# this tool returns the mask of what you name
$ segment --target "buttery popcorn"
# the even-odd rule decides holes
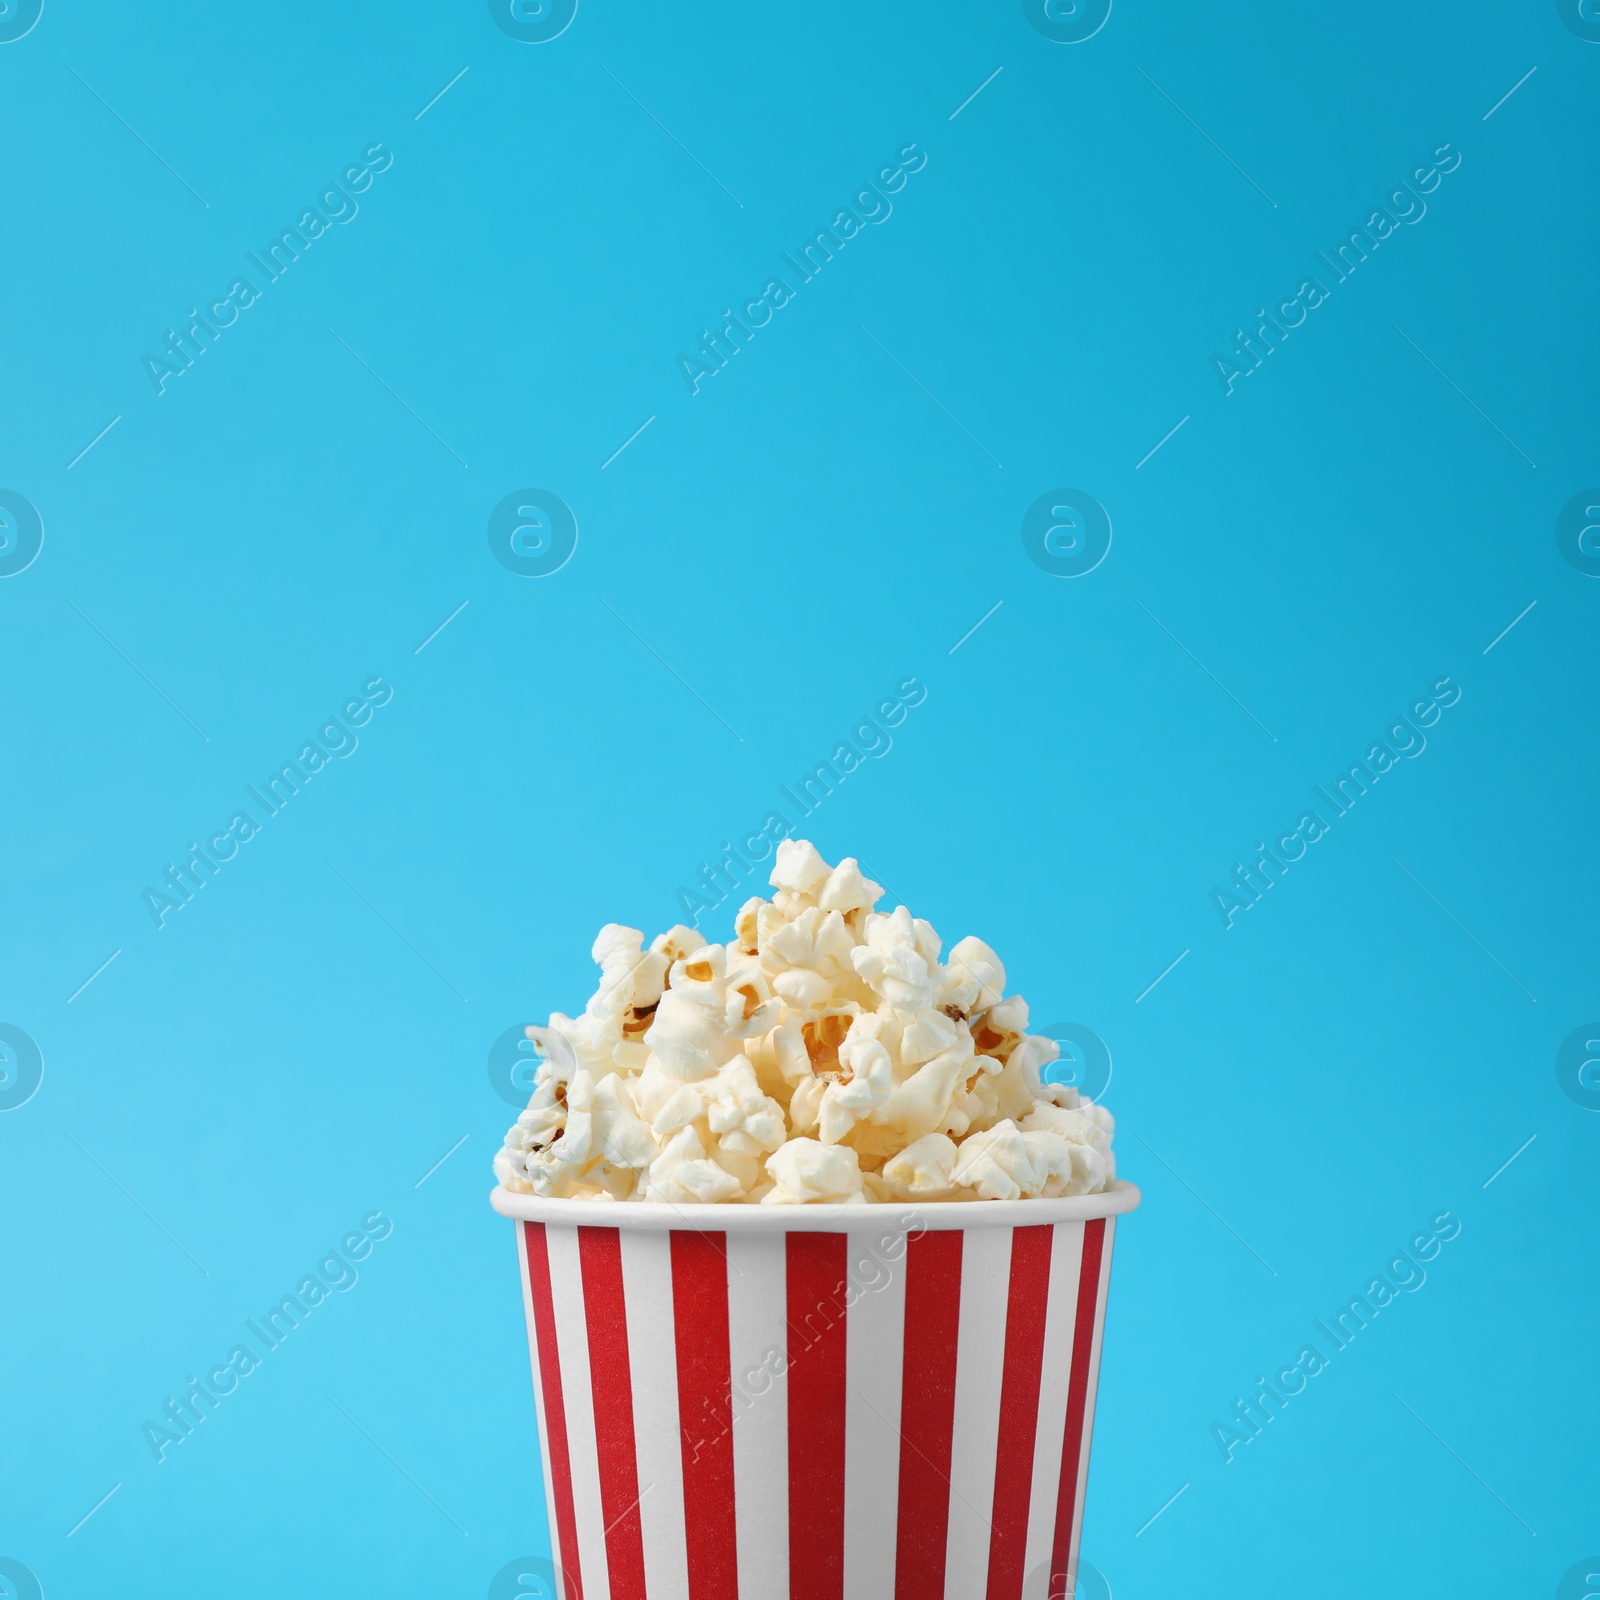
[[[558,1013],[526,1030],[541,1055],[533,1095],[494,1159],[495,1177],[508,1190],[545,1196],[689,1203],[857,1203],[1010,1200],[1091,1193],[1110,1187],[1115,1174],[1110,1113],[1042,1075],[1059,1054],[1054,1040],[1027,1034],[1028,1004],[1005,994],[1006,974],[997,953],[977,937],[962,938],[943,961],[938,933],[902,906],[884,914],[873,909],[883,893],[849,857],[832,868],[809,842],[788,839],[778,845],[770,900],[751,898],[735,916],[735,938],[723,946],[680,924],[645,945],[642,932],[612,924],[602,929],[591,952],[601,971],[598,989],[577,1018]]]

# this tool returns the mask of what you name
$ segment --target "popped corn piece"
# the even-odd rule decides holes
[[[1061,1192],[1068,1194],[1083,1194],[1097,1192],[1109,1186],[1115,1177],[1114,1154],[1109,1150],[1102,1152],[1091,1147],[1077,1144],[1068,1144],[1073,1170],[1071,1185]]]
[[[1050,1131],[1027,1131],[1022,1135],[1034,1150],[1036,1158],[1047,1170],[1048,1176],[1039,1193],[1042,1197],[1051,1198],[1089,1193],[1103,1187],[1108,1175],[1108,1158],[1090,1146],[1070,1141]]]
[[[805,1133],[818,1127],[822,1100],[829,1086],[827,1080],[815,1077],[809,1077],[794,1090],[788,1110],[789,1124],[795,1133]]]
[[[1036,1103],[1034,1109],[1018,1123],[1028,1134],[1047,1133],[1068,1143],[1072,1147],[1073,1186],[1062,1192],[1077,1194],[1095,1192],[1107,1186],[1115,1178],[1115,1160],[1112,1145],[1114,1119],[1103,1107],[1085,1102],[1072,1109],[1045,1103]]]
[[[1049,1173],[1048,1163],[1039,1160],[1039,1153],[1013,1121],[1008,1120],[970,1136],[960,1145],[952,1177],[957,1186],[973,1189],[978,1198],[1012,1200],[1040,1194]]]
[[[749,1153],[729,1148],[726,1141],[716,1142],[711,1159],[737,1182],[740,1193],[733,1198],[738,1202],[749,1203],[750,1191],[758,1186],[765,1187],[767,1180],[763,1164],[765,1152]]]
[[[839,1052],[861,1014],[861,1007],[852,1000],[822,1012],[800,1023],[800,1030],[810,1069],[818,1073],[839,1071]]]
[[[615,1048],[623,1039],[620,1017],[614,1016],[594,1017],[585,1012],[574,1019],[556,1011],[544,1027],[531,1027],[525,1030],[540,1052],[556,1064],[564,1077],[568,1077],[580,1067],[598,1076],[613,1070]]]
[[[758,949],[759,912],[767,904],[759,896],[753,896],[742,905],[735,917],[735,930],[737,943],[746,953],[755,954]]]
[[[780,929],[788,925],[791,918],[770,901],[762,901],[756,915],[758,953]]]
[[[1027,1018],[1026,1002],[1017,999],[1002,1002],[972,1016],[969,1025],[977,1049],[1003,1062],[1007,1061],[1024,1036]]]
[[[774,1030],[771,1036],[773,1042],[777,1064],[784,1079],[793,1088],[811,1077],[812,1067],[803,1026],[787,1023]]]
[[[812,906],[801,911],[795,920],[774,931],[761,946],[760,965],[770,975],[772,990],[793,1006],[807,1009],[825,1005],[842,979],[853,971],[850,958],[854,945],[852,934],[841,913]]]
[[[742,1191],[738,1178],[708,1158],[694,1126],[685,1126],[672,1136],[650,1167],[642,1192],[642,1199],[675,1203],[714,1202],[735,1199]]]
[[[1078,1093],[1072,1085],[1045,1081],[1042,1070],[1059,1059],[1060,1047],[1056,1041],[1047,1037],[1030,1035],[1023,1038],[1012,1053],[1011,1060],[1022,1072],[1030,1093],[1036,1101],[1047,1101],[1057,1105],[1071,1107],[1077,1105]]]
[[[999,1029],[1025,1035],[1029,1017],[1029,1003],[1020,995],[1005,997],[989,1008],[989,1015]]]
[[[1029,1114],[1035,1105],[1020,1071],[989,1056],[978,1056],[975,1061],[982,1064],[982,1072],[975,1077],[969,1076],[965,1090],[955,1097],[954,1102],[966,1117],[969,1132],[986,1129],[1003,1120],[1017,1120]]]
[[[532,1185],[528,1180],[522,1164],[511,1149],[503,1146],[493,1157],[493,1170],[497,1183],[508,1191],[518,1193],[533,1193]]]
[[[695,1123],[705,1112],[704,1098],[695,1083],[685,1083],[671,1092],[664,1102],[655,1108],[649,1124],[650,1130],[656,1139],[665,1142],[681,1128]]]
[[[677,924],[666,932],[655,937],[650,946],[651,952],[665,955],[670,966],[705,946],[708,941],[698,931],[685,925]]]
[[[868,1171],[862,1171],[863,1197],[867,1202],[886,1203],[894,1203],[901,1198],[879,1173]]]
[[[927,920],[913,917],[912,921],[917,949],[923,956],[931,971],[937,968],[943,941]]]
[[[672,1076],[662,1069],[655,1056],[651,1054],[642,1070],[629,1081],[634,1100],[642,1119],[653,1124],[669,1101],[685,1086],[685,1081]]]
[[[653,1162],[657,1145],[635,1113],[628,1090],[620,1077],[610,1073],[598,1083],[582,1068],[566,1083],[549,1078],[509,1133],[497,1170],[508,1165],[524,1192],[563,1196],[591,1186],[620,1199],[633,1190],[639,1170]]]
[[[640,1039],[624,1038],[615,1045],[612,1052],[612,1061],[618,1072],[632,1076],[642,1071],[649,1058],[649,1047]],[[648,1027],[648,1018],[644,1024]]]
[[[934,1002],[942,1008],[953,1007],[964,1016],[992,1007],[1002,999],[1006,979],[1004,969],[994,951],[981,940],[968,935],[952,947]]]
[[[903,905],[890,914],[869,913],[865,923],[865,944],[853,947],[848,956],[856,973],[893,1009],[908,1020],[932,1005],[934,981],[931,967],[916,942],[915,928],[909,912]]]
[[[583,1194],[585,1198],[625,1201],[632,1198],[641,1174],[632,1169],[612,1167],[608,1164],[600,1164],[586,1178],[586,1184],[595,1186]]]
[[[914,1141],[885,1162],[881,1176],[898,1200],[931,1200],[949,1196],[954,1190],[953,1174],[959,1150],[953,1140],[941,1133],[932,1133]]]
[[[625,1031],[642,1032],[645,1025],[638,1020],[648,1015],[660,999],[669,964],[665,953],[644,951],[642,931],[610,923],[601,928],[590,953],[602,971],[599,988],[586,1005],[586,1014],[596,1018],[618,1016]]]
[[[889,1052],[881,1038],[884,1020],[873,1015],[856,1018],[838,1053],[840,1076],[827,1086],[819,1104],[818,1123],[824,1144],[838,1144],[856,1123],[885,1102],[893,1089],[893,1068]]]
[[[766,1170],[774,1181],[774,1188],[762,1197],[763,1204],[863,1201],[864,1197],[862,1178],[856,1152],[847,1146],[828,1146],[808,1138],[792,1138],[766,1161]]]
[[[741,1052],[741,1041],[727,1037],[725,1028],[728,999],[724,984],[726,953],[721,945],[703,945],[674,963],[669,974],[669,986],[662,996],[644,1040],[651,1052],[651,1061],[669,1076],[687,1081],[710,1076],[724,1061]]]
[[[567,1097],[568,1080],[554,1060],[542,1061],[535,1077],[535,1088],[529,1104],[508,1131],[496,1162],[497,1176],[508,1170],[514,1181],[506,1185],[521,1192],[545,1193],[561,1174],[551,1152],[554,1143],[564,1136],[568,1114]]]
[[[730,1060],[710,1078],[677,1085],[663,1100],[652,1099],[653,1117],[648,1131],[665,1147],[684,1127],[694,1127],[703,1140],[710,1140],[709,1156],[735,1173],[744,1189],[760,1177],[760,1161],[784,1142],[788,1132],[782,1107],[762,1092],[750,1061],[741,1055]],[[670,1085],[671,1080],[660,1079],[660,1086]]]
[[[1093,1114],[1096,1108],[1086,1103],[1071,1108],[1046,1103],[1036,1105],[1018,1124],[1026,1131],[1049,1131],[1070,1141],[1104,1149],[1109,1149],[1109,1139]]]
[[[1084,1192],[1083,1178],[1087,1176],[1093,1156],[1083,1145],[1073,1145],[1049,1132],[1026,1132],[1022,1135],[1034,1158],[1036,1170],[1043,1174],[1043,1181],[1032,1193],[1047,1199]]]
[[[953,1098],[972,1068],[974,1053],[970,1036],[962,1028],[951,1047],[920,1066],[895,1088],[873,1115],[873,1122],[896,1129],[908,1144],[928,1133],[949,1127],[947,1120]],[[966,1124],[964,1119],[956,1132],[965,1132]]]
[[[724,1028],[728,1037],[743,1040],[764,1036],[782,1021],[782,1004],[772,993],[769,982],[756,957],[730,947],[726,955]]]
[[[764,1156],[780,1147],[788,1136],[782,1107],[762,1092],[751,1064],[741,1055],[722,1066],[708,1085],[695,1085],[705,1097],[709,1129],[720,1137],[721,1149],[751,1156]]]
[[[744,1041],[744,1053],[751,1063],[762,1091],[786,1111],[795,1086],[810,1075],[810,1065],[799,1028],[786,1024],[772,1029],[763,1036]]]
[[[774,866],[768,881],[774,888],[790,891],[814,900],[833,870],[808,841],[785,839],[778,844]]]
[[[831,871],[817,896],[818,906],[825,911],[836,910],[847,915],[854,911],[869,911],[884,892],[881,886],[864,877],[855,858],[845,858]]]
[[[957,1039],[956,1025],[942,1013],[930,1008],[919,1012],[914,1020],[903,1028],[900,1041],[899,1060],[902,1067],[907,1068],[922,1064],[952,1047]]]
[[[573,1149],[565,1148],[569,1142],[576,1145],[585,1138],[594,1158],[611,1166],[641,1169],[650,1165],[659,1151],[647,1125],[639,1118],[628,1085],[614,1073],[595,1084],[583,1074],[570,1087],[567,1137],[560,1152],[562,1160],[575,1163],[580,1159]]]

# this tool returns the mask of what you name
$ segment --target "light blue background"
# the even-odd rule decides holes
[[[36,28],[0,50],[6,229],[0,481],[40,509],[43,552],[0,588],[5,756],[1,1018],[39,1042],[43,1086],[0,1122],[0,1544],[49,1594],[482,1594],[504,1562],[548,1547],[511,1233],[486,1207],[490,1156],[510,1115],[484,1065],[504,1029],[583,1002],[599,924],[668,925],[678,889],[911,674],[929,697],[804,828],[830,858],[855,853],[946,936],[991,939],[1038,1019],[1081,1022],[1109,1044],[1122,1169],[1146,1194],[1119,1236],[1084,1548],[1118,1597],[1551,1593],[1600,1539],[1595,1515],[1597,1115],[1557,1083],[1558,1044],[1597,1015],[1594,695],[1600,586],[1557,551],[1557,511],[1596,482],[1593,285],[1600,53],[1548,4],[1193,8],[1121,1],[1092,40],[1054,44],[1019,7],[650,8],[587,0],[559,39],[519,44],[476,2],[433,8],[287,3],[263,13],[49,1]],[[1445,1208],[1463,1232],[1281,1419],[1225,1465],[1208,1427]],[[154,1462],[139,1428],[375,1208],[395,1231],[194,1437]],[[1208,893],[1446,674],[1463,698],[1286,879],[1225,931]],[[376,674],[395,695],[328,769],[158,932],[139,895]],[[395,156],[358,206],[159,398],[140,362],[376,140]],[[752,344],[691,397],[674,360],[912,140],[929,163]],[[1447,141],[1463,161],[1405,227],[1228,396],[1209,359]],[[529,580],[495,562],[484,529],[503,495],[536,485],[572,506],[581,537],[561,572]],[[1106,561],[1072,581],[1030,562],[1018,530],[1036,496],[1067,485],[1095,495],[1115,526]]]

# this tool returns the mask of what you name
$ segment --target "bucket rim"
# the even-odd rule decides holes
[[[877,1228],[893,1232],[940,1231],[1080,1222],[1125,1215],[1141,1204],[1140,1189],[1120,1178],[1107,1190],[1080,1196],[1010,1201],[972,1200],[890,1203],[832,1203],[753,1205],[730,1203],[673,1203],[554,1198],[511,1192],[497,1185],[488,1197],[495,1212],[514,1221],[666,1231],[681,1230],[748,1233],[845,1232]]]

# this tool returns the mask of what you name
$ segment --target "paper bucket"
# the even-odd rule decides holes
[[[494,1190],[491,1204],[516,1223],[552,1552],[568,1600],[1063,1600],[1075,1571],[1115,1219],[1139,1204],[1139,1190],[1121,1182],[1107,1193],[1056,1200],[876,1206],[697,1206],[552,1200]]]

